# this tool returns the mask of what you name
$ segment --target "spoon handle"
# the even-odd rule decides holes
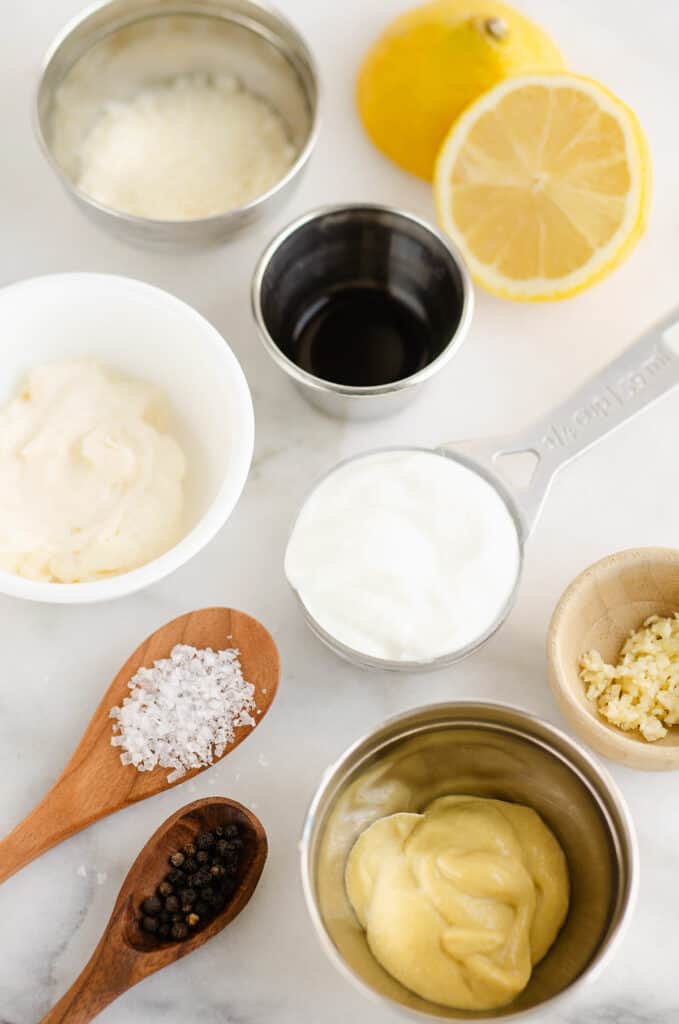
[[[135,974],[135,966],[138,956],[127,944],[115,941],[110,931],[112,923],[110,922],[91,958],[73,984],[57,1003],[42,1019],[40,1024],[87,1024],[120,995],[139,981],[145,974]]]
[[[83,798],[81,782],[77,774],[64,773],[42,800],[0,843],[0,884],[34,859],[99,818],[111,812],[106,805],[97,807],[89,800]]]
[[[136,770],[122,771],[117,749],[111,746],[108,713],[110,704],[105,700],[97,711],[79,745],[60,776],[39,804],[0,843],[0,884],[35,858],[91,824],[144,796]]]

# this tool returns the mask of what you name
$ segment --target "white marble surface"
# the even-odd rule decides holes
[[[392,1011],[367,1004],[326,962],[307,919],[299,885],[296,842],[307,803],[324,766],[360,734],[389,715],[424,702],[471,697],[512,701],[559,722],[545,679],[544,636],[550,612],[563,587],[584,565],[613,550],[640,544],[679,545],[676,466],[677,398],[669,398],[566,470],[557,481],[528,551],[521,596],[509,621],[486,649],[458,667],[429,677],[395,678],[357,671],[335,660],[307,632],[281,575],[281,559],[291,517],[312,480],[341,456],[384,443],[426,443],[511,430],[539,415],[679,299],[675,266],[679,241],[679,146],[677,132],[679,5],[660,0],[522,0],[522,6],[555,34],[574,67],[604,80],[636,108],[650,138],[656,169],[656,201],[650,229],[637,253],[613,277],[580,298],[556,306],[518,307],[480,295],[468,343],[424,401],[390,421],[356,427],[328,420],[308,408],[273,367],[257,341],[249,310],[248,285],[256,257],[272,232],[295,214],[327,200],[386,200],[432,217],[430,191],[383,160],[365,141],[352,111],[352,79],[359,55],[384,20],[406,5],[406,0],[282,0],[317,52],[324,79],[324,123],[318,149],[299,193],[277,219],[226,248],[191,254],[149,253],[104,237],[71,206],[43,162],[31,131],[31,102],[41,56],[53,33],[79,8],[79,0],[1,0],[3,35],[0,51],[0,283],[58,270],[90,269],[128,274],[167,288],[193,304],[219,327],[240,357],[254,393],[258,430],[255,462],[245,493],[231,521],[202,555],[159,586],[118,603],[87,608],[35,606],[0,598],[0,834],[21,819],[57,775],[116,668],[144,635],[179,612],[213,603],[237,606],[263,619],[280,645],[284,671],[278,702],[255,735],[221,765],[198,780],[96,825],[28,867],[0,889],[0,1023],[36,1022],[77,975],[98,939],[127,868],[147,837],[166,816],[197,795],[226,794],[247,803],[260,815],[270,834],[270,861],[252,906],[234,926],[202,950],[137,987],[103,1013],[102,1022],[285,1024],[396,1021]],[[541,1024],[677,1024],[679,993],[676,986],[679,846],[675,776],[645,776],[613,767],[638,827],[642,860],[641,895],[633,925],[613,966],[570,1007],[540,1018]]]

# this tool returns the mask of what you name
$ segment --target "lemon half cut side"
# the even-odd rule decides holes
[[[576,294],[607,275],[626,258],[642,235],[648,219],[651,191],[651,165],[648,147],[636,116],[621,100],[592,79],[566,72],[516,76],[497,84],[466,109],[452,127],[439,152],[434,177],[435,199],[440,223],[461,250],[477,283],[492,293],[517,300],[532,301],[559,299]]]

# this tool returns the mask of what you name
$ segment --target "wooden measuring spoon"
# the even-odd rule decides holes
[[[268,845],[263,827],[254,814],[240,804],[224,798],[207,798],[190,803],[164,822],[143,848],[124,881],[108,924],[91,958],[75,982],[40,1024],[86,1024],[115,999],[141,980],[196,949],[230,923],[248,903],[259,881],[267,855]],[[171,854],[195,839],[198,833],[231,823],[241,826],[244,843],[243,854],[235,893],[224,909],[202,929],[179,941],[163,941],[141,930],[139,904],[152,894],[169,869],[168,859]]]
[[[0,842],[0,883],[39,855],[92,823],[125,807],[186,781],[205,769],[194,769],[171,784],[166,780],[172,769],[159,768],[142,773],[132,766],[123,766],[120,761],[120,748],[111,746],[113,720],[108,716],[112,707],[118,706],[129,692],[127,683],[140,667],[151,667],[156,660],[168,657],[175,644],[182,643],[199,648],[238,648],[244,678],[253,684],[257,711],[253,715],[257,725],[269,708],[276,694],[280,671],[278,651],[270,634],[257,620],[239,611],[219,607],[200,610],[180,616],[150,635],[128,659],[105,694],[73,755],[55,784],[33,811]],[[256,726],[241,726],[236,729],[234,740],[224,751],[223,758],[249,735]]]

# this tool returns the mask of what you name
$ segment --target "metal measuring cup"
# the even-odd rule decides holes
[[[679,308],[659,322],[566,400],[531,426],[514,435],[456,442],[433,449],[441,457],[453,459],[473,470],[493,486],[506,505],[517,529],[520,557],[515,584],[505,604],[483,633],[468,645],[428,661],[396,661],[367,655],[344,644],[328,633],[309,612],[300,593],[293,588],[311,630],[336,654],[362,667],[408,672],[435,670],[457,662],[481,647],[504,623],[516,599],[524,560],[524,550],[556,473],[575,458],[679,384]],[[531,454],[536,462],[530,481],[518,487],[509,480],[503,459],[522,454]],[[333,467],[330,474],[350,462],[376,452],[356,456]],[[427,450],[405,447],[397,450]]]

